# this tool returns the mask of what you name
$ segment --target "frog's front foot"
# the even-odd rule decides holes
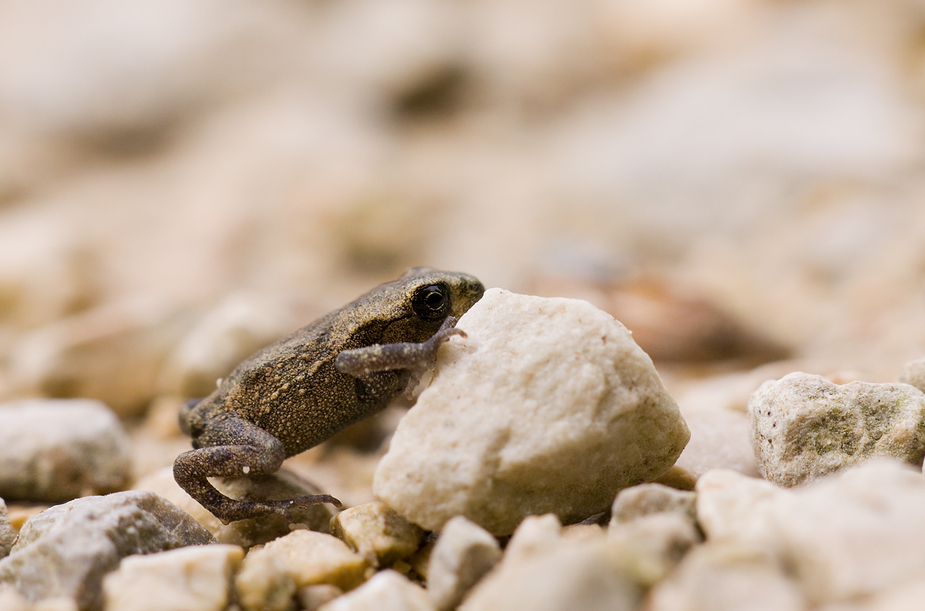
[[[434,368],[439,347],[452,336],[468,337],[465,332],[455,327],[457,319],[451,316],[446,318],[438,331],[426,341],[421,343],[407,343],[377,344],[361,348],[346,350],[339,353],[335,360],[335,368],[339,371],[363,379],[375,372],[407,369],[412,373],[405,391],[406,396],[410,399],[413,391],[425,373]]]

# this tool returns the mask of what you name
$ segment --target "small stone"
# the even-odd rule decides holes
[[[13,526],[9,518],[8,511],[4,500],[0,497],[0,559],[6,557],[10,552],[17,536],[17,531]]]
[[[673,399],[668,393],[647,355],[634,343],[629,332],[609,315],[581,300],[524,296],[493,288],[461,318],[457,326],[469,335],[465,340],[453,340],[442,346],[433,382],[400,423],[374,478],[374,493],[396,511],[427,530],[439,530],[452,516],[463,515],[496,535],[510,534],[526,515],[554,513],[564,522],[576,522],[606,509],[620,489],[657,478],[674,464],[690,435]]]
[[[58,598],[46,599],[33,604],[12,587],[0,585],[0,608],[4,611],[79,611],[75,601],[69,598]]]
[[[64,400],[31,399],[0,404],[0,495],[6,499],[48,502],[64,502],[80,496],[112,492],[124,488],[130,478],[131,442],[120,421],[107,406],[97,401],[84,399]]]
[[[329,584],[317,584],[299,588],[296,594],[299,603],[303,611],[315,611],[328,602],[340,596],[345,592],[336,586]]]
[[[777,381],[768,381],[755,392],[749,402],[749,416],[753,429],[753,445],[761,474],[772,483],[784,486],[794,486],[875,457],[892,457],[920,467],[925,455],[925,393],[908,384],[879,384],[860,382],[837,385],[820,376],[801,373],[791,373]]]
[[[555,548],[561,540],[562,525],[556,515],[550,514],[541,516],[530,516],[523,520],[511,537],[506,547],[503,562],[515,563]]]
[[[677,513],[687,517],[693,524],[696,519],[696,493],[676,490],[660,484],[652,484],[643,484],[622,490],[617,496],[612,506],[611,519],[611,525],[629,522],[641,517],[653,514],[666,512]]]
[[[763,528],[762,517],[758,508],[787,492],[765,480],[745,476],[736,471],[719,469],[708,472],[698,480],[696,491],[697,520],[708,540],[739,539],[749,538],[744,534]]]
[[[290,609],[297,590],[306,586],[320,584],[332,584],[345,591],[352,589],[364,581],[369,566],[362,556],[354,552],[341,540],[329,535],[306,530],[296,530],[248,553],[235,580],[235,586],[240,604],[247,611],[273,611]]]
[[[471,587],[475,585],[500,559],[502,554],[498,541],[489,533],[463,516],[457,516],[448,521],[440,533],[430,558],[427,588],[430,599],[439,611],[448,611],[457,607]]]
[[[137,481],[133,489],[152,491],[169,500],[185,511],[216,537],[219,542],[248,548],[274,540],[291,532],[290,521],[283,516],[272,514],[232,522],[226,525],[186,493],[175,481],[172,467],[165,467]],[[284,467],[272,475],[235,479],[216,478],[212,481],[218,490],[234,499],[247,497],[256,500],[279,500],[320,493],[317,489]],[[332,511],[325,505],[319,504],[292,510],[294,524],[303,524],[311,531],[328,532]]]
[[[726,542],[717,544],[710,543],[697,547],[687,555],[675,572],[661,583],[656,584],[650,594],[648,611],[737,611],[744,609],[759,611],[803,611],[807,608],[797,583],[788,577],[776,558],[766,550],[736,543]]]
[[[905,365],[899,378],[899,382],[912,385],[925,393],[925,357],[911,361]]]
[[[379,572],[357,589],[322,606],[319,611],[434,611],[434,607],[430,602],[424,590],[394,570],[385,570]]]
[[[151,492],[129,491],[103,496],[81,498],[46,510],[29,520],[23,527],[10,555],[0,561],[0,584],[11,584],[28,599],[35,601],[58,597],[69,597],[75,599],[81,611],[97,611],[102,608],[102,580],[105,574],[115,569],[123,557],[134,554],[153,553],[185,546],[214,543],[215,539],[188,515],[171,503]]]
[[[640,585],[646,588],[650,587],[668,576],[692,547],[701,542],[702,538],[693,520],[685,513],[674,511],[661,511],[641,516],[629,522],[612,522],[607,531],[607,538],[616,549],[624,572]]]
[[[227,545],[209,545],[188,547],[149,555],[135,555],[124,558],[117,570],[107,575],[103,582],[103,588],[106,611],[224,611],[228,606],[232,577],[243,557],[242,547]]]
[[[703,409],[683,413],[691,432],[691,438],[678,460],[675,466],[683,468],[696,479],[710,469],[732,469],[756,478],[759,474],[754,450],[751,443],[752,431],[748,418],[745,413],[728,409]]]
[[[623,573],[618,552],[603,536],[595,539],[582,539],[570,541],[560,541],[551,548],[528,556],[511,560],[506,557],[501,564],[475,587],[459,608],[462,611],[507,611],[511,609],[529,609],[533,611],[556,611],[564,609],[580,609],[584,611],[631,611],[637,609],[642,597],[642,589]]]
[[[425,532],[419,527],[409,522],[383,503],[377,501],[349,508],[336,514],[331,520],[331,533],[343,540],[353,549],[365,557],[371,566],[388,566],[397,560],[408,558],[417,551]]]

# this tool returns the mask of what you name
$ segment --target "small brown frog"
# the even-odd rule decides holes
[[[290,510],[318,503],[341,504],[329,495],[305,496],[283,501],[236,501],[219,493],[208,481],[207,477],[236,477],[277,472],[284,460],[317,445],[344,428],[384,409],[403,390],[410,395],[423,373],[433,367],[438,347],[452,335],[465,335],[454,327],[456,320],[484,295],[484,285],[471,275],[414,267],[395,281],[382,284],[346,306],[327,315],[246,359],[207,398],[180,409],[180,426],[192,439],[193,450],[180,454],[174,462],[174,476],[178,484],[224,523],[276,512],[291,519]]]

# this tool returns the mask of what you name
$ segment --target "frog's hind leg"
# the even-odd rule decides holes
[[[269,474],[277,471],[285,458],[285,451],[282,443],[276,438],[248,421],[230,415],[217,421],[213,420],[207,430],[194,440],[196,448],[179,455],[174,462],[174,477],[178,484],[196,500],[226,524],[233,521],[255,517],[269,513],[278,513],[292,519],[290,510],[320,503],[330,503],[340,507],[340,501],[328,495],[313,495],[278,501],[256,501],[232,499],[222,494],[208,481],[207,477],[239,477],[251,474]]]

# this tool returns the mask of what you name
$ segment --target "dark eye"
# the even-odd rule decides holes
[[[429,321],[437,320],[446,316],[449,308],[449,299],[447,290],[442,285],[427,285],[417,290],[412,299],[412,307],[414,312],[419,318]]]

